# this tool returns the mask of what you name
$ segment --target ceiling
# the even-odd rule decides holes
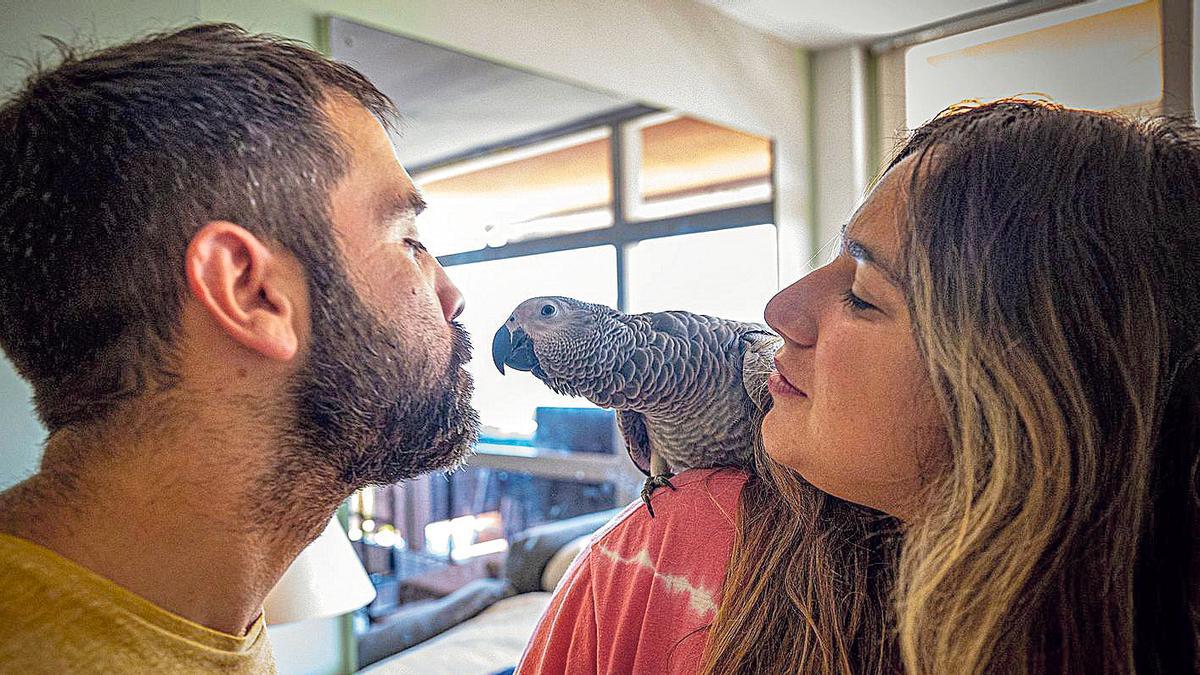
[[[340,18],[330,18],[329,34],[332,56],[358,69],[395,102],[401,115],[401,127],[393,142],[400,160],[406,167],[418,167],[478,148],[526,136],[634,105],[635,101],[483,59],[437,45],[375,29]]]
[[[906,32],[984,9],[1019,4],[1020,0],[801,0],[696,0],[713,7],[740,22],[804,48],[819,49],[847,43],[863,41]]]

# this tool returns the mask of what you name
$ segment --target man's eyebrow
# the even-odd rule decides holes
[[[401,216],[410,214],[414,217],[418,216],[425,210],[427,205],[419,190],[413,189],[407,192],[398,193],[385,201],[380,213],[380,221],[387,223]]]
[[[842,235],[842,250],[852,258],[860,262],[870,264],[880,271],[887,281],[899,289],[903,289],[904,285],[900,276],[894,272],[890,264],[882,261],[880,257],[860,241]]]
[[[415,216],[419,215],[428,207],[420,191],[414,188],[409,194],[407,201]]]

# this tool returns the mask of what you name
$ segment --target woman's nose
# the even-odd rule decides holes
[[[815,345],[819,312],[819,300],[813,290],[818,272],[813,272],[778,292],[768,303],[764,312],[765,321],[775,332],[788,341],[803,346]]]

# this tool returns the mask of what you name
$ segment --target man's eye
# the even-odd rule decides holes
[[[407,245],[415,251],[423,253],[428,253],[427,248],[419,241],[415,239],[411,238],[405,238],[404,241],[406,245]]]

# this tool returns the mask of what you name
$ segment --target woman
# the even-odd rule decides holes
[[[731,557],[698,666],[710,673],[1171,673],[1196,670],[1200,586],[1198,457],[1200,433],[1200,132],[1186,123],[1164,120],[1143,123],[1036,102],[1004,101],[948,111],[914,133],[847,228],[839,257],[776,295],[766,309],[767,322],[784,338],[771,388],[775,405],[763,423],[764,458],[738,494]]]

